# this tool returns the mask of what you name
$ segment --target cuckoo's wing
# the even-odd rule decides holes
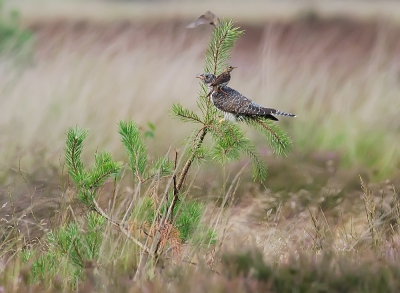
[[[278,121],[278,119],[271,115],[277,110],[263,107],[255,103],[238,92],[228,87],[222,87],[222,91],[215,91],[212,95],[212,100],[214,105],[221,111],[231,113],[238,116],[250,117],[255,116],[263,117],[271,120]]]
[[[213,102],[216,107],[222,111],[231,113],[240,116],[250,117],[253,116],[263,117],[267,119],[278,121],[278,119],[272,115],[278,115],[292,117],[296,117],[296,115],[294,114],[283,112],[279,110],[271,108],[267,108],[260,105],[247,98],[232,88],[226,87],[222,87],[222,91],[215,91],[213,94]]]
[[[262,117],[276,121],[278,121],[278,119],[270,114],[276,114],[276,110],[271,108],[262,107],[262,106],[257,104],[252,101],[248,101],[250,102],[245,106],[241,108],[239,112],[244,115],[251,116],[255,116]]]
[[[243,110],[251,101],[235,90],[227,86],[223,86],[218,90],[214,91],[212,96],[213,98],[213,102],[216,107],[222,111],[227,112],[234,114],[243,114]]]

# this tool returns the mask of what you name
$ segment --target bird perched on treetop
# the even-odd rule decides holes
[[[223,94],[212,86],[216,79],[215,75],[208,73],[204,73],[196,76],[196,77],[201,79],[210,89],[212,87],[211,100],[215,107],[224,113],[224,118],[220,122],[224,120],[236,121],[236,119],[240,120],[244,118],[260,117],[276,121],[279,120],[271,114],[292,117],[297,117],[294,114],[286,113],[276,109],[267,108],[260,105],[247,98],[235,90],[227,86],[223,86]]]
[[[194,21],[185,27],[190,28],[194,28],[200,25],[205,24],[209,24],[215,26],[216,26],[219,24],[220,20],[215,14],[210,11],[208,11],[203,15],[202,15]]]
[[[229,82],[231,78],[230,72],[232,72],[236,67],[231,66],[227,66],[222,73],[218,75],[210,85],[211,90],[208,94],[207,97],[209,97],[211,93],[215,90],[220,91],[220,90],[224,92],[221,88],[222,87],[226,86]]]

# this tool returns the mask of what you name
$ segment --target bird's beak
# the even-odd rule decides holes
[[[236,67],[232,66],[233,70],[234,69],[239,67]]]
[[[203,80],[204,79],[204,75],[200,74],[195,76],[197,77],[195,78],[199,78]]]

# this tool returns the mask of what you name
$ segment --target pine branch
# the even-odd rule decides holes
[[[88,171],[85,170],[81,157],[82,153],[84,139],[88,136],[88,131],[76,127],[68,129],[65,152],[65,158],[68,171],[78,187],[78,197],[83,203],[91,208],[93,207],[93,201],[95,194],[95,190],[103,184],[108,177],[117,175],[122,168],[121,164],[114,162],[109,152],[95,153],[95,163],[92,169]]]
[[[237,39],[242,35],[244,31],[240,30],[239,27],[234,27],[234,21],[223,19],[220,23],[214,30],[213,32],[206,51],[206,57],[205,61],[204,72],[207,72],[215,74],[220,73],[227,63],[227,61],[230,57],[230,53]]]
[[[210,125],[210,131],[215,144],[212,150],[212,156],[214,160],[219,161],[222,165],[230,161],[239,159],[240,155],[239,146],[244,138],[244,135],[241,129],[236,125],[230,125],[226,124],[219,127],[215,125]]]
[[[172,109],[172,113],[175,117],[179,119],[183,122],[192,122],[204,124],[200,117],[193,112],[187,109],[184,109],[182,105],[180,104],[173,104]]]
[[[191,164],[192,164],[194,159],[195,159],[195,154],[193,153],[189,158],[185,164],[183,168],[177,184],[176,187],[178,191],[179,192],[186,177],[190,168]],[[208,129],[209,128],[203,128],[201,131],[199,138],[199,139],[195,148],[196,151],[202,144],[207,133]]]
[[[222,49],[221,47],[224,42],[225,38],[226,39],[228,33],[227,29],[226,31],[223,31],[221,36],[218,41],[215,48],[214,57],[214,65],[213,72],[216,76],[217,72],[217,66],[219,65],[219,61],[223,58],[218,58],[220,54],[218,53],[222,53]]]
[[[251,161],[252,161],[252,176],[254,181],[258,180],[262,182],[263,181],[264,181],[267,175],[267,168],[264,161],[261,158],[254,145],[248,140],[249,141],[245,142],[240,146],[239,146],[242,152],[249,156]]]
[[[250,118],[245,118],[244,121],[248,124],[252,126],[257,130],[264,135],[275,154],[282,155],[286,155],[290,151],[292,146],[292,142],[287,134],[280,127],[270,120],[259,117],[254,117]]]
[[[267,169],[265,163],[261,158],[255,147],[248,138],[245,137],[241,129],[235,124],[226,123],[218,129],[216,126],[210,126],[210,130],[216,143],[216,147],[214,147],[214,158],[224,164],[229,160],[236,160],[240,157],[240,153],[243,153],[250,157],[252,162],[253,174],[253,180],[257,180],[264,181],[267,174]]]
[[[120,121],[118,124],[118,132],[120,133],[122,142],[127,151],[127,153],[129,160],[128,164],[132,172],[136,175],[136,179],[142,182],[147,162],[147,149],[145,145],[144,141],[139,132],[137,124],[132,121]]]
[[[81,158],[83,146],[83,142],[86,138],[88,134],[88,130],[76,127],[74,128],[69,128],[67,133],[67,137],[65,151],[65,159],[68,171],[70,175],[77,185],[80,186],[84,180],[86,176],[85,175],[85,171],[83,163]]]
[[[188,154],[193,155],[193,159],[197,161],[198,162],[206,156],[206,152],[204,148],[202,143],[200,143],[202,134],[203,134],[203,130],[209,128],[206,125],[196,131],[195,132],[190,138],[191,142],[191,146],[190,148],[189,146],[187,150]]]
[[[109,152],[105,151],[106,152],[96,153],[95,156],[95,162],[94,166],[90,172],[89,171],[90,176],[88,178],[88,182],[86,182],[88,188],[97,188],[101,186],[108,177],[117,175],[121,169],[122,165],[118,163],[114,162]]]

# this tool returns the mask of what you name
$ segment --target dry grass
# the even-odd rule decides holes
[[[156,281],[134,287],[126,268],[134,270],[136,262],[133,256],[127,257],[121,267],[102,268],[91,277],[92,267],[87,268],[87,293],[105,278],[112,278],[121,273],[121,291],[147,289],[151,291],[161,290],[166,282],[169,290],[190,291],[190,282],[205,285],[198,291],[217,290],[231,292],[249,287],[270,290],[275,276],[262,283],[246,276],[230,279],[231,267],[220,262],[223,253],[258,249],[269,268],[277,264],[284,275],[285,266],[301,267],[304,254],[310,261],[305,272],[324,263],[323,255],[332,253],[345,257],[328,260],[332,267],[349,266],[379,259],[385,268],[393,266],[398,256],[396,188],[400,159],[398,145],[400,121],[396,112],[399,108],[400,36],[395,25],[385,21],[366,23],[308,18],[287,24],[271,22],[245,26],[247,32],[235,48],[231,63],[239,67],[234,73],[230,85],[260,104],[299,114],[296,120],[282,118],[281,124],[294,139],[295,151],[289,158],[275,159],[259,140],[259,146],[270,166],[270,176],[263,186],[249,182],[245,169],[238,186],[234,181],[228,193],[232,178],[246,162],[228,166],[224,171],[207,166],[191,184],[191,195],[207,198],[208,208],[204,219],[218,231],[220,240],[215,249],[205,254],[187,248],[184,252],[190,261],[195,261],[199,266],[190,265],[156,273]],[[203,27],[191,31],[184,29],[184,22],[164,21],[152,24],[137,22],[100,23],[85,21],[35,22],[29,19],[36,36],[35,56],[33,62],[16,66],[3,56],[0,60],[1,142],[1,177],[0,204],[9,203],[0,212],[1,217],[13,210],[17,218],[30,212],[26,208],[43,204],[37,198],[51,198],[51,211],[68,182],[60,173],[59,158],[63,156],[65,134],[69,126],[79,125],[91,130],[85,148],[85,160],[90,163],[94,150],[107,148],[119,159],[124,159],[115,124],[121,119],[133,119],[145,129],[148,121],[156,125],[155,139],[148,139],[151,153],[164,154],[170,148],[180,148],[190,129],[169,118],[168,111],[174,101],[196,110],[198,83],[194,76],[201,72],[204,52],[211,28]],[[227,275],[210,272],[196,274],[203,265],[221,272],[226,269]],[[376,183],[360,185],[358,173]],[[137,250],[125,243],[123,258]],[[19,208],[10,209],[9,195],[20,199],[14,202]],[[383,175],[395,179],[376,184]],[[12,275],[3,262],[0,268],[8,276]],[[67,213],[62,205],[57,207],[59,213]],[[36,218],[45,218],[43,209]],[[46,230],[40,222],[33,224]],[[64,193],[64,199],[75,195]],[[21,264],[15,259],[15,270]],[[258,139],[250,130],[249,136]],[[103,250],[111,249],[105,243]]]
[[[106,26],[66,22],[36,26],[37,48],[34,64],[13,70],[4,59],[0,69],[3,77],[0,84],[5,111],[0,120],[4,134],[2,140],[19,151],[51,145],[51,151],[46,153],[54,163],[62,151],[65,129],[74,124],[89,128],[92,134],[87,144],[90,151],[101,145],[115,153],[121,148],[115,132],[115,123],[121,119],[132,118],[145,128],[148,121],[157,125],[156,139],[169,142],[158,148],[165,152],[170,146],[177,147],[186,135],[188,128],[176,130],[180,125],[169,119],[168,112],[172,103],[178,101],[193,109],[196,107],[197,81],[194,76],[201,71],[203,54],[210,31],[207,27],[187,31],[180,22],[148,25],[121,23]],[[399,159],[396,147],[397,134],[400,124],[396,110],[400,104],[398,81],[399,71],[397,31],[395,27],[385,22],[364,25],[345,21],[309,21],[305,20],[288,25],[272,23],[262,26],[250,26],[234,52],[232,62],[240,68],[233,76],[231,85],[258,103],[299,114],[296,120],[282,119],[285,128],[289,130],[298,148],[326,148],[336,150],[347,165],[364,164],[385,176],[394,170]],[[10,149],[3,149],[4,155],[10,155]]]

